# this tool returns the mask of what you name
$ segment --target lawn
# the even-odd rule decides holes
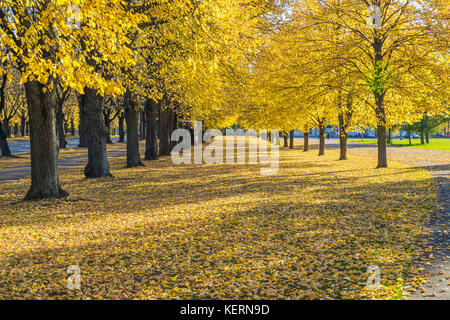
[[[349,161],[337,161],[338,151],[328,151],[325,157],[318,158],[315,152],[304,153],[299,149],[290,150],[282,149],[279,173],[273,176],[262,176],[257,165],[192,165],[174,166],[168,157],[156,162],[146,162],[147,167],[126,170],[123,157],[110,160],[114,179],[85,180],[81,168],[61,171],[62,186],[72,194],[67,199],[20,203],[27,190],[29,179],[0,186],[0,298],[51,299],[59,298],[94,299],[199,299],[282,299],[377,298],[396,299],[401,297],[402,285],[411,263],[421,252],[417,244],[426,217],[432,208],[436,190],[434,182],[426,171],[396,163],[385,169],[374,169],[376,160],[352,155]],[[66,289],[67,267],[76,264],[81,268],[81,291]],[[371,264],[381,267],[381,290],[370,290],[365,287],[368,276],[366,270]]]
[[[421,139],[411,139],[412,144],[410,146],[408,138],[405,138],[401,140],[395,137],[392,144],[393,146],[417,148],[422,149],[435,150],[450,151],[450,139],[442,138],[434,138],[430,139],[430,144],[421,144]],[[364,138],[366,139],[356,138],[351,138],[347,141],[352,142],[371,144],[377,144],[377,139],[370,139]]]

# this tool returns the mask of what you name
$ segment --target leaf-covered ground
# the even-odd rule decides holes
[[[82,168],[63,170],[61,176],[63,187],[72,193],[68,199],[25,203],[18,201],[26,194],[29,179],[0,186],[0,298],[31,298],[48,299],[61,298],[106,299],[213,298],[288,299],[311,298],[317,299],[340,298],[400,298],[403,282],[413,259],[421,253],[416,244],[427,214],[431,211],[435,197],[435,184],[426,171],[393,162],[388,169],[374,169],[376,160],[353,156],[347,161],[337,161],[337,151],[329,151],[325,157],[318,158],[315,152],[304,153],[299,150],[281,150],[280,172],[274,176],[261,176],[258,165],[229,165],[175,166],[167,158],[136,169],[125,169],[123,159],[110,160],[116,179],[83,180]],[[366,288],[367,267],[372,265],[380,266],[382,289],[373,291]],[[79,265],[81,270],[81,290],[66,289],[67,269],[69,265]]]

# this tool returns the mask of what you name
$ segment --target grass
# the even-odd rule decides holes
[[[393,146],[404,147],[416,148],[420,149],[433,150],[450,151],[450,139],[442,138],[434,138],[430,139],[430,144],[421,144],[421,139],[411,139],[412,144],[410,146],[407,138],[401,140],[395,137],[392,144]],[[366,139],[368,138],[363,139],[359,138],[351,138],[347,141],[352,142],[371,144],[377,144],[377,139]]]
[[[154,162],[146,162],[147,167],[126,169],[123,157],[109,161],[116,179],[83,179],[82,167],[61,171],[62,186],[72,194],[67,199],[35,202],[20,202],[29,187],[29,179],[0,186],[0,299],[38,299],[228,299],[232,298],[249,299],[319,299],[340,298],[349,299],[370,298],[397,299],[401,297],[403,281],[411,263],[421,252],[417,244],[426,217],[433,205],[436,190],[434,182],[426,171],[395,163],[386,169],[374,169],[375,160],[353,156],[347,161],[337,161],[338,151],[328,151],[325,157],[318,158],[315,152],[281,149],[279,174],[271,176],[262,176],[257,165],[188,165],[176,166],[167,158]],[[367,266],[379,265],[382,275],[380,291],[366,289]],[[81,268],[81,290],[66,289],[67,267],[76,264]]]

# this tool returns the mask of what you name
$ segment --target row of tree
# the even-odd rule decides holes
[[[156,159],[156,130],[161,131],[159,154],[168,154],[170,147],[169,133],[177,123],[187,127],[195,118],[211,125],[224,121],[232,107],[225,102],[260,45],[269,17],[277,12],[277,1],[271,0],[107,0],[5,0],[0,3],[0,74],[5,80],[17,71],[25,93],[30,129],[31,161],[31,185],[25,199],[32,200],[50,197],[65,197],[68,193],[61,187],[59,178],[57,132],[63,134],[63,106],[71,95],[78,96],[80,145],[88,147],[88,162],[83,173],[90,178],[111,176],[106,151],[108,125],[114,116],[119,117],[119,125],[126,121],[127,133],[127,163],[130,167],[142,164],[138,141],[140,108],[145,111],[147,146],[145,158]],[[123,117],[114,110],[114,106],[119,104],[124,108]],[[60,136],[60,144],[64,148],[64,137]],[[2,107],[6,103],[2,96]],[[159,118],[159,128],[155,123]]]
[[[61,188],[58,172],[58,148],[65,148],[65,105],[76,105],[81,146],[88,147],[88,162],[83,173],[90,178],[111,176],[106,151],[111,123],[117,120],[122,141],[125,125],[127,133],[127,165],[131,167],[143,165],[138,143],[145,133],[146,145],[145,159],[152,160],[171,151],[170,133],[177,127],[190,128],[195,120],[202,120],[207,127],[228,127],[236,123],[246,128],[280,129],[285,135],[295,129],[304,130],[306,150],[309,128],[318,127],[320,132],[319,154],[324,154],[325,127],[330,123],[339,127],[342,159],[346,159],[347,134],[352,128],[376,127],[378,139],[378,167],[386,167],[386,131],[394,125],[414,124],[426,114],[431,117],[448,112],[448,25],[445,0],[404,1],[400,0],[202,0],[3,0],[0,9],[0,73],[5,87],[9,77],[15,88],[23,88],[30,128],[31,160],[31,185],[26,200],[66,196],[67,192]],[[6,96],[1,89],[0,110],[6,110]],[[0,146],[4,145],[6,134],[0,131]]]
[[[310,127],[318,127],[320,132],[320,154],[324,154],[324,138],[326,125],[331,124],[339,128],[341,148],[340,159],[346,159],[346,142],[349,131],[372,127],[376,128],[378,140],[378,167],[387,167],[386,145],[388,132],[395,126],[411,126],[410,130],[420,130],[429,134],[428,130],[413,127],[416,122],[423,126],[432,119],[449,118],[448,72],[449,68],[448,23],[448,4],[439,0],[415,1],[375,0],[369,1],[339,0],[303,0],[293,2],[283,19],[268,37],[252,66],[250,74],[240,96],[243,101],[239,121],[249,127],[279,128],[285,132],[298,128],[307,135]]]

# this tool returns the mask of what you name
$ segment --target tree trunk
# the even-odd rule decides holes
[[[127,92],[124,99],[124,106],[125,110],[127,129],[127,167],[130,168],[131,167],[144,166],[144,165],[140,158],[139,145],[139,114],[140,114],[132,100],[131,93]]]
[[[424,143],[425,145],[424,134],[422,131],[420,135],[421,142],[422,146]]]
[[[170,155],[170,151],[169,130],[169,114],[170,110],[167,106],[164,110],[161,102],[160,109],[159,125],[160,149],[159,148],[161,156],[165,156]]]
[[[339,160],[347,160],[347,127],[345,122],[343,113],[341,111],[338,116],[339,125],[340,145],[340,156]]]
[[[429,144],[430,142],[430,134],[427,132],[425,135],[426,143]]]
[[[1,154],[4,156],[11,156],[11,152],[8,145],[5,131],[3,129],[3,124],[1,120],[0,121],[0,146]],[[7,73],[4,73],[2,79],[2,84],[0,87],[0,113],[4,110],[5,106],[5,91],[7,80]]]
[[[284,145],[285,148],[289,147],[288,146],[288,140],[289,138],[287,133],[283,133]]]
[[[290,142],[289,147],[290,149],[294,149],[294,138],[295,130],[291,130],[290,133]]]
[[[304,142],[303,151],[306,152],[309,150],[309,131],[305,131],[304,134]]]
[[[74,120],[72,116],[71,121],[71,135],[74,136],[75,134],[75,129]]]
[[[3,124],[4,128],[3,128],[7,138],[11,138],[11,129],[9,123],[9,119],[5,116],[3,120]]]
[[[111,121],[108,113],[104,113],[105,124],[106,132],[106,136],[105,134],[106,139],[106,143],[108,144],[112,144],[113,143],[111,139]]]
[[[145,103],[146,121],[146,141],[145,160],[158,160],[157,134],[157,125],[156,127],[157,122],[158,106],[157,102],[151,99],[147,99]]]
[[[411,138],[411,129],[408,129],[408,133],[409,145],[413,144],[412,143]]]
[[[21,136],[24,137],[26,133],[26,120],[25,115],[21,115]]]
[[[58,198],[65,197],[69,194],[61,188],[58,170],[58,151],[56,139],[56,120],[57,102],[55,90],[42,93],[43,85],[36,81],[25,82],[25,89],[30,121],[31,170],[31,186],[24,200],[36,200],[53,197]]]
[[[387,144],[392,144],[391,139],[391,131],[392,129],[391,128],[389,129],[388,130]]]
[[[385,111],[383,105],[384,99],[384,95],[376,94],[375,99],[377,108],[376,109],[376,114],[378,122],[377,130],[378,146],[378,161],[377,168],[384,168],[388,166],[387,161],[387,156],[386,133],[386,118]]]
[[[140,110],[139,113],[139,140],[143,141],[146,137],[146,121],[145,112],[144,110]]]
[[[103,97],[97,94],[96,90],[89,88],[85,88],[85,92],[81,97],[81,104],[85,113],[87,127],[88,163],[85,168],[84,173],[87,178],[95,178],[108,176],[112,177],[112,176],[109,170],[109,164],[107,159],[106,146],[106,134],[102,109],[103,101]]]
[[[320,125],[319,128],[319,156],[323,156],[325,151],[325,125]]]
[[[124,125],[124,112],[121,112],[118,119],[119,125],[119,142],[123,143],[124,141],[125,136]]]
[[[78,129],[79,137],[79,143],[78,147],[88,147],[88,114],[87,116],[88,110],[87,111],[86,108],[84,101],[86,99],[85,95],[80,95],[79,98],[79,131]]]
[[[7,140],[6,134],[3,130],[1,120],[0,123],[0,145],[1,155],[4,156],[10,156],[12,155],[8,145]]]
[[[67,144],[64,126],[64,119],[63,106],[63,102],[59,103],[57,113],[57,128],[59,144],[59,148],[61,149],[65,149]]]

